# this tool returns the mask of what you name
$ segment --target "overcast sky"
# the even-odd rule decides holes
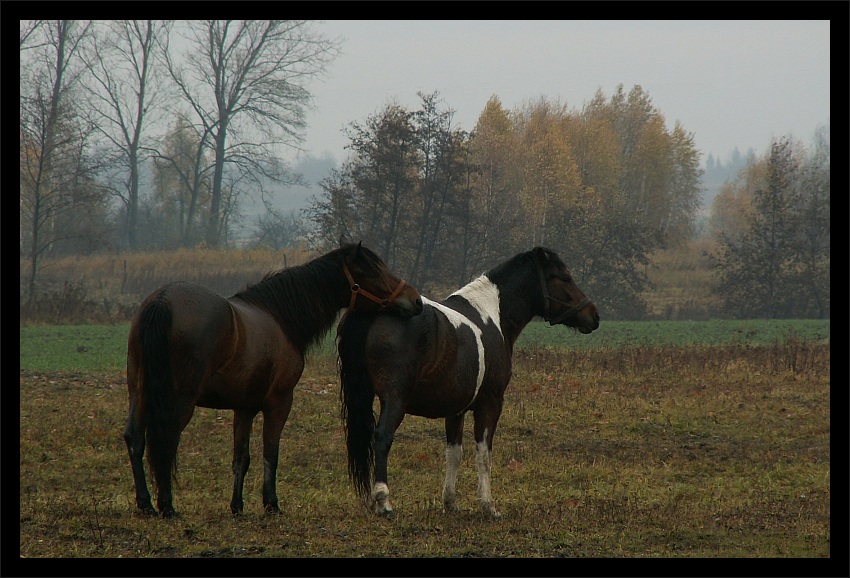
[[[508,110],[543,96],[579,111],[600,88],[608,99],[620,83],[626,91],[639,84],[665,119],[669,130],[677,120],[693,135],[703,162],[709,153],[725,161],[736,146],[743,155],[750,148],[762,155],[773,137],[792,136],[809,144],[817,125],[828,123],[830,115],[830,21],[360,21],[325,21],[315,24],[315,30],[341,42],[342,54],[328,67],[326,79],[310,83],[316,109],[309,114],[304,146],[313,157],[330,153],[338,162],[345,158],[347,140],[341,129],[353,121],[362,122],[392,100],[414,111],[420,104],[417,91],[429,94],[439,90],[444,106],[455,110],[455,126],[472,131],[488,99],[495,94]]]

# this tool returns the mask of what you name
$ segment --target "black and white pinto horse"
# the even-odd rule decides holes
[[[538,315],[550,323],[567,325],[586,335],[599,327],[598,309],[576,285],[562,259],[550,250],[538,247],[507,260],[438,303],[424,298],[423,313],[407,318],[389,314],[349,313],[338,328],[339,365],[341,381],[342,417],[345,424],[350,476],[357,490],[375,514],[392,514],[387,479],[387,462],[394,435],[406,414],[445,419],[447,471],[441,499],[447,511],[457,511],[455,486],[462,455],[463,416],[471,410],[474,417],[475,459],[478,475],[478,497],[483,513],[498,517],[491,495],[490,480],[493,436],[502,410],[504,393],[511,377],[513,345],[525,326]],[[380,415],[376,423],[373,408],[375,394],[380,398]]]

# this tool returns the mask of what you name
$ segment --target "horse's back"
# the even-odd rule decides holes
[[[172,317],[172,330],[174,335],[184,336],[200,342],[210,341],[224,329],[231,325],[231,312],[227,300],[222,296],[200,284],[188,282],[174,282],[163,286],[160,290],[161,299],[166,301],[171,311]],[[206,336],[206,340],[201,340],[201,336]]]

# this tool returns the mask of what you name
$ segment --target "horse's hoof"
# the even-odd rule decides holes
[[[384,509],[382,510],[375,510],[375,514],[380,517],[386,518],[392,520],[396,518],[397,514],[393,509]]]
[[[156,517],[158,513],[151,504],[147,506],[138,506],[138,513],[144,516],[149,517]]]
[[[492,518],[497,519],[501,517],[501,513],[496,510],[492,505],[493,504],[489,504],[482,507],[482,515]]]
[[[172,508],[167,508],[160,511],[160,516],[165,519],[171,519],[178,518],[179,514]]]
[[[371,512],[377,516],[382,517],[394,518],[395,512],[390,504],[388,499],[384,499],[379,501],[372,501],[370,507]]]
[[[271,515],[280,515],[281,511],[278,505],[276,504],[268,504],[266,505],[265,506],[265,510],[266,514]]]

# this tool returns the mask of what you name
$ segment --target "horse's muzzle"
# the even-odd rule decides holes
[[[412,317],[420,314],[424,309],[424,305],[421,297],[417,297],[415,301],[412,301],[408,299],[398,298],[392,303],[397,306],[401,315],[408,317]]]
[[[578,331],[583,334],[589,334],[598,328],[600,323],[600,317],[598,311],[594,311],[592,315],[592,320],[590,324],[586,325],[581,325],[577,326]]]

